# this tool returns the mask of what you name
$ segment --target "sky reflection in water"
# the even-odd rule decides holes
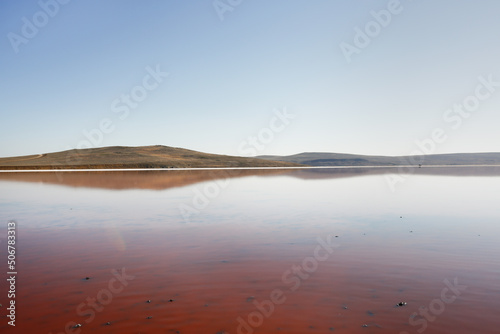
[[[496,311],[500,306],[498,215],[500,172],[497,168],[467,169],[422,169],[411,175],[392,192],[386,181],[386,173],[398,171],[393,169],[233,171],[66,173],[59,177],[53,173],[0,173],[0,208],[4,222],[14,218],[18,223],[19,267],[18,326],[33,332],[61,332],[68,321],[83,323],[85,332],[119,333],[125,331],[200,333],[237,333],[241,318],[255,333],[272,333],[282,331],[289,333],[326,333],[333,330],[339,333],[374,333],[382,330],[415,333],[426,326],[426,333],[496,333]],[[111,270],[123,268],[136,278],[91,321],[88,315],[77,314],[76,309],[88,296],[95,296],[112,276]],[[330,235],[334,239],[336,250],[304,279],[297,290],[291,291],[294,275],[284,275],[293,265],[301,265],[305,258],[313,256],[319,237],[326,241]],[[440,296],[445,280],[456,279],[468,288],[432,321],[421,315],[410,316]],[[255,303],[269,300],[272,289],[280,289],[286,298],[259,326],[251,327],[248,315],[257,310]],[[405,300],[408,306],[395,308],[395,303]],[[93,277],[88,283],[80,280],[85,276]],[[2,244],[7,240],[2,232]],[[112,326],[102,326],[112,320]]]

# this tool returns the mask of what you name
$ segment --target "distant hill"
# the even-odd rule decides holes
[[[350,166],[354,167],[369,166],[375,166],[428,165],[500,165],[500,153],[470,153],[391,157],[392,156],[377,156],[331,153],[303,153],[287,156],[259,156],[253,158],[211,154],[185,149],[157,145],[159,146],[128,147],[120,146],[74,150],[28,156],[0,158],[0,170],[59,169],[89,169],[164,168],[186,168],[221,167],[231,168],[246,167],[278,167],[323,166]]]
[[[123,168],[187,168],[220,167],[284,167],[301,166],[298,164],[279,161],[272,161],[268,159],[249,158],[205,153],[179,148],[157,145],[159,146],[127,147],[120,146],[74,150],[19,157],[0,158],[0,170],[52,169],[100,169]]]
[[[447,154],[424,155],[416,156],[377,156],[333,153],[317,153],[311,152],[309,153],[303,153],[287,156],[281,156],[267,155],[259,156],[256,158],[278,161],[288,162],[313,166],[389,166],[416,165],[420,164],[424,165],[500,165],[500,153],[469,153]]]

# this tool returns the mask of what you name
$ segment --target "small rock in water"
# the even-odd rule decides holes
[[[146,303],[151,303],[151,300],[147,300]]]
[[[83,326],[81,324],[77,324],[72,327],[74,328],[79,328]]]
[[[362,327],[370,327],[366,324],[363,324]]]
[[[171,302],[175,301],[172,299],[167,300],[170,302]]]
[[[152,319],[152,316],[148,316],[147,319]]]
[[[407,305],[407,303],[405,302],[400,302],[396,305],[401,307]]]
[[[85,280],[89,280],[91,278],[89,277],[85,277]]]
[[[109,325],[107,326],[111,325],[111,322],[106,322],[105,326],[106,325]]]

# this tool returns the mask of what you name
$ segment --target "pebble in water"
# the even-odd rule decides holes
[[[407,303],[405,302],[400,302],[396,305],[401,307],[407,305]]]

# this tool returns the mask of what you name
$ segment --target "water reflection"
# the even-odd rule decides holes
[[[388,175],[392,174],[413,175],[458,176],[500,176],[500,167],[460,167],[430,167],[418,168],[414,167],[346,168],[290,169],[258,169],[196,170],[134,171],[115,171],[111,172],[101,171],[55,172],[0,172],[0,181],[15,181],[45,183],[77,187],[83,187],[113,189],[153,189],[158,190],[184,186],[206,181],[229,178],[238,178],[250,176],[287,176],[304,179],[329,179],[355,177],[373,175]]]
[[[19,255],[18,332],[60,333],[70,321],[83,324],[82,332],[109,333],[139,332],[150,333],[364,333],[417,333],[425,326],[426,333],[496,333],[500,293],[499,226],[497,204],[500,199],[500,174],[497,168],[455,168],[416,168],[396,192],[392,192],[384,177],[396,169],[353,169],[198,171],[65,173],[61,179],[54,173],[0,173],[0,211],[4,220],[17,219],[19,227]],[[116,270],[134,278],[117,294],[105,295]],[[441,291],[456,279],[459,286],[466,286],[454,300],[440,309]],[[189,206],[196,211],[185,221],[181,206]],[[101,301],[94,309],[86,300],[99,297]],[[272,292],[280,290],[282,295],[273,302]],[[394,306],[402,300],[408,303],[402,307]],[[4,246],[6,239],[3,231],[0,241]],[[420,312],[429,309],[428,318]],[[8,330],[3,321],[0,330]],[[3,246],[0,254],[7,258]]]

